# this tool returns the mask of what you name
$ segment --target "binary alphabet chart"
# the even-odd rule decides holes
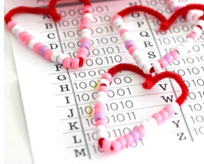
[[[204,34],[186,55],[173,63],[168,69],[181,75],[184,79],[190,91],[187,100],[180,110],[169,120],[155,131],[149,134],[144,138],[127,149],[115,155],[108,155],[103,153],[98,146],[95,131],[93,112],[93,106],[95,101],[97,85],[102,74],[111,67],[119,63],[134,63],[133,59],[129,55],[118,33],[111,24],[111,19],[113,15],[125,7],[136,5],[143,5],[151,7],[162,13],[168,18],[173,12],[168,8],[165,0],[139,0],[129,1],[122,1],[94,2],[92,5],[94,9],[94,18],[92,24],[92,46],[90,54],[82,68],[75,70],[72,69],[66,70],[59,64],[48,62],[28,49],[13,36],[11,37],[17,72],[18,74],[28,129],[34,160],[36,164],[77,163],[81,162],[86,163],[95,162],[103,159],[108,161],[123,158],[131,158],[142,149],[147,149],[154,143],[159,146],[166,144],[167,141],[172,144],[189,143],[199,143],[204,140]],[[110,138],[114,138],[127,133],[155,112],[160,110],[167,104],[173,101],[180,95],[181,91],[177,84],[173,80],[167,79],[160,82],[151,90],[144,90],[140,84],[144,79],[130,72],[120,72],[114,79],[110,88],[108,102],[106,105],[106,112],[108,127],[108,133]],[[58,10],[62,17],[60,22],[54,23],[48,15],[19,15],[14,18],[19,24],[33,35],[37,39],[51,48],[70,57],[75,57],[79,47],[80,37],[80,22],[82,15],[82,4],[78,3],[71,4],[67,3],[58,5]],[[179,18],[169,30],[165,32],[157,32],[159,26],[159,22],[149,15],[142,13],[133,13],[124,19],[136,43],[140,48],[149,62],[156,61],[185,40],[186,34],[189,33],[193,26],[187,22],[183,18]],[[22,4],[17,2],[5,2],[7,10]],[[39,1],[31,1],[29,5],[44,6],[49,2]],[[30,1],[25,1],[27,6]]]

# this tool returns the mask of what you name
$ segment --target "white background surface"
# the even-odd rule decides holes
[[[7,29],[4,29],[5,36],[4,39],[4,50],[5,48],[4,57],[4,152],[5,164],[33,164],[32,156],[26,124],[21,96],[20,91],[15,65],[11,44]]]

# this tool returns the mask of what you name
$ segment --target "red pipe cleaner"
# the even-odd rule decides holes
[[[166,78],[170,78],[175,80],[178,84],[180,87],[182,91],[182,93],[176,100],[176,101],[180,106],[183,104],[187,97],[189,92],[188,88],[181,76],[173,72],[166,71],[158,74],[154,76],[150,75],[148,75],[144,74],[142,70],[137,66],[132,64],[122,63],[115,66],[108,70],[109,71],[107,72],[113,76],[117,73],[121,71],[130,71],[140,75],[141,76],[145,78],[145,82],[143,83],[142,84],[143,88],[147,89],[151,89],[156,83]]]
[[[168,19],[165,18],[164,15],[153,9],[145,6],[132,6],[125,9],[117,13],[122,17],[123,17],[133,12],[141,12],[141,11],[151,15],[157,18],[161,22],[159,31],[164,31],[168,30],[178,17],[184,15],[190,10],[202,10],[204,13],[204,5],[200,4],[188,4],[190,5],[186,5],[186,6],[179,9]],[[200,19],[203,19],[204,17],[203,15]]]
[[[23,6],[17,7],[11,10],[6,14],[4,19],[5,19],[6,24],[11,21],[13,16],[17,14],[25,13],[36,14],[43,14],[50,15],[55,22],[60,20],[61,18],[60,13],[59,15],[56,9],[56,3],[60,0],[51,0],[49,4],[49,8],[43,8],[31,7]],[[90,4],[89,0],[79,0],[85,4],[83,5],[87,5],[91,6],[91,2]]]

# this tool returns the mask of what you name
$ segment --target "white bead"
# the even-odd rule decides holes
[[[142,125],[145,129],[147,134],[152,131],[153,128],[151,124],[148,120],[145,120],[142,124]]]
[[[204,31],[204,20],[199,20],[197,23],[197,25],[201,26]]]
[[[148,122],[153,126],[151,127],[156,128],[158,124],[157,123],[157,122],[154,118],[150,117],[152,118],[148,119]]]
[[[136,60],[137,57],[140,56],[140,51],[139,50],[135,50],[132,54],[133,59]]]
[[[178,6],[179,6],[179,3],[175,1],[172,3],[171,4],[169,7],[173,10]]]
[[[53,52],[51,56],[51,61],[53,62],[57,62],[57,59],[58,57],[60,55],[55,52]]]
[[[145,74],[150,74],[151,65],[148,63],[146,63],[143,68],[144,69],[142,69]]]
[[[85,33],[90,34],[93,32],[89,29],[85,28],[86,29],[81,30],[81,35]]]
[[[63,54],[59,54],[61,55],[58,55],[57,59],[58,63],[61,63],[62,64],[64,59],[67,58],[67,55]]]
[[[14,35],[15,35],[16,30],[17,30],[21,28],[22,27],[18,25],[14,25],[11,30]]]
[[[118,18],[119,19],[115,19],[113,23],[113,24],[116,29],[118,29],[118,25],[119,26],[121,25],[124,24],[122,19]]]
[[[163,71],[160,63],[156,62],[153,64],[153,67],[156,73],[159,73]]]
[[[106,126],[102,125],[96,127],[96,132],[102,131],[106,131],[107,130]]]
[[[183,46],[187,53],[192,47],[191,44],[185,41],[182,43],[182,48]]]
[[[124,43],[129,40],[133,40],[129,32],[125,32],[122,36],[122,39]]]
[[[28,46],[29,48],[33,50],[35,44],[39,42],[38,41],[34,39],[33,39],[29,41]]]
[[[87,39],[91,40],[91,34],[87,33],[83,33],[82,35],[81,33],[81,38],[89,38]]]
[[[15,31],[14,35],[18,38],[19,38],[19,34],[24,31],[26,31],[21,27],[20,27]]]
[[[97,98],[102,97],[106,100],[107,98],[107,93],[103,91],[101,91],[97,93]]]
[[[175,110],[176,111],[180,110],[180,107],[178,103],[177,102],[173,102],[171,103],[172,105]]]
[[[100,85],[103,84],[104,84],[108,87],[110,84],[110,82],[106,79],[101,79],[100,81]]]
[[[127,27],[124,23],[120,25],[117,29],[119,31],[121,31],[123,29],[127,29]]]
[[[186,55],[186,51],[183,46],[179,45],[181,46],[177,46],[176,49],[179,53],[180,57],[182,54],[183,56]]]
[[[139,64],[138,62],[138,66],[142,71],[143,69],[143,68],[147,62],[148,61],[146,61],[142,59],[143,60],[140,60]]]
[[[201,36],[202,32],[202,31],[199,27],[195,26],[194,26],[192,30],[192,32],[195,32],[198,36],[199,38]]]
[[[203,15],[203,11],[197,10],[193,10],[195,11],[195,15],[194,13],[192,20],[194,21],[192,22],[197,22],[202,15]]]
[[[106,104],[106,99],[103,97],[97,97],[96,100],[96,102],[101,102],[102,104]]]
[[[186,20],[189,22],[193,22],[193,17],[195,13],[195,11],[191,10],[187,13],[186,18]]]
[[[187,37],[185,42],[188,42],[191,46],[191,47],[195,44],[195,40],[189,37],[188,39]]]
[[[93,15],[90,13],[85,13],[84,15],[83,13],[83,18],[86,18],[84,17],[91,19],[89,20],[93,21]]]
[[[108,134],[107,129],[106,131],[102,131],[96,132],[96,135],[97,139],[103,138],[108,139]]]
[[[136,64],[139,65],[139,62],[142,60],[144,60],[144,57],[141,55],[137,56],[137,58],[135,60]]]

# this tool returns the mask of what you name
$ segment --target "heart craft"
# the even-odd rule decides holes
[[[187,86],[183,80],[182,77],[175,73],[167,71],[154,75],[156,76],[148,75],[144,74],[142,70],[138,66],[126,63],[122,63],[115,66],[109,69],[108,72],[103,74],[101,78],[95,105],[94,106],[94,117],[96,128],[96,133],[99,145],[101,149],[105,152],[109,152],[111,151],[116,152],[130,145],[134,142],[136,142],[145,136],[146,131],[153,128],[162,123],[169,118],[174,115],[175,111],[180,109],[180,107],[185,101],[188,95],[189,91]],[[175,80],[179,85],[183,93],[176,99],[176,101],[166,106],[159,112],[152,115],[152,117],[143,122],[140,126],[138,126],[133,130],[127,134],[118,138],[113,141],[108,140],[107,134],[107,127],[105,118],[105,106],[108,93],[108,86],[111,84],[113,76],[121,71],[129,71],[133,72],[141,76],[146,80],[142,84],[143,89],[150,89],[158,82],[166,78],[170,78]]]
[[[160,13],[156,11],[155,10],[145,6],[135,6],[129,7],[123,10],[118,13],[113,17],[112,22],[115,28],[118,30],[127,50],[128,50],[129,53],[133,58],[140,69],[142,69],[145,74],[158,73],[163,71],[167,66],[173,62],[178,59],[179,56],[184,55],[190,50],[201,35],[204,30],[204,5],[198,4],[191,4],[184,7],[178,6],[175,8],[174,3],[170,0],[169,4],[171,8],[174,8],[175,12],[169,19],[167,19]],[[145,60],[141,52],[136,45],[123,21],[122,17],[123,17],[133,12],[141,12],[141,11],[157,18],[161,22],[159,31],[165,31],[170,28],[170,27],[175,21],[179,16],[183,16],[187,18],[187,20],[196,22],[196,26],[194,26],[191,32],[187,35],[186,39],[182,44],[178,46],[173,50],[172,50],[162,58],[160,59],[152,65]]]
[[[135,6],[127,8],[117,14],[113,19],[113,23],[115,27],[119,30],[126,47],[141,69],[147,74],[155,72],[161,72],[167,65],[171,63],[178,58],[179,55],[185,53],[186,49],[190,47],[189,45],[193,45],[198,38],[201,34],[204,27],[204,22],[203,20],[204,16],[199,15],[198,13],[195,14],[191,11],[198,10],[204,11],[204,5],[198,4],[194,4],[188,5],[184,7],[178,6],[176,4],[173,0],[170,0],[169,3],[170,8],[176,7],[175,12],[168,20],[160,13],[148,7],[142,6]],[[161,59],[151,67],[150,64],[146,64],[136,47],[122,21],[122,17],[130,13],[137,11],[142,11],[148,14],[153,15],[157,18],[162,22],[160,26],[160,31],[167,31],[170,27],[179,16],[184,15],[191,20],[199,20],[196,27],[193,30],[188,36],[186,42],[179,46]],[[58,0],[51,0],[48,8],[44,8],[26,7],[24,6],[15,8],[11,10],[7,13],[5,17],[5,21],[9,30],[28,47],[33,50],[38,54],[52,62],[56,62],[62,64],[66,68],[77,68],[82,67],[89,53],[91,45],[91,22],[93,18],[92,14],[93,10],[89,1],[90,0],[81,0],[84,4],[84,12],[81,24],[81,41],[79,50],[76,58],[70,58],[63,54],[59,54],[53,51],[48,47],[36,40],[27,32],[14,21],[10,18],[16,14],[24,13],[39,14],[46,14],[51,16],[54,21],[59,21],[61,17],[60,14],[58,14],[55,6]]]
[[[9,30],[10,31],[27,46],[36,53],[50,61],[55,62],[62,64],[66,68],[77,68],[82,67],[89,53],[91,45],[91,22],[93,18],[92,11],[93,13],[93,9],[89,0],[81,0],[84,4],[83,12],[83,16],[81,22],[81,38],[80,47],[78,51],[77,55],[75,58],[71,58],[64,54],[60,54],[52,50],[47,46],[43,44],[39,41],[35,39],[34,38],[34,37],[25,30],[14,21],[10,18],[16,14],[22,13],[41,14],[50,15],[53,20],[55,21],[59,21],[62,17],[58,14],[55,6],[58,0],[51,0],[50,5],[49,3],[49,8],[44,8],[26,7],[24,6],[15,8],[10,11],[9,12],[5,17],[5,21]]]

